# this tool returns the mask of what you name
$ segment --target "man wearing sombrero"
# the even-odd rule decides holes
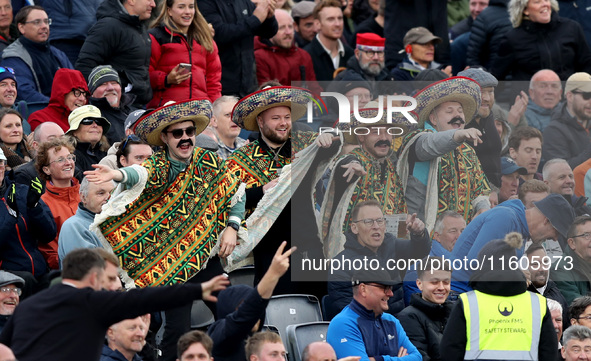
[[[140,166],[136,165],[115,170],[103,165],[93,165],[96,169],[85,173],[89,181],[100,183],[113,180],[122,184],[126,189],[110,201],[96,218],[93,226],[104,247],[112,250],[120,258],[122,267],[139,287],[157,286],[199,281],[224,272],[219,257],[227,257],[233,250],[236,244],[237,234],[244,212],[243,188],[237,179],[228,173],[224,162],[214,153],[195,146],[195,138],[208,124],[212,114],[211,103],[207,100],[194,100],[164,106],[142,116],[135,126],[135,133],[149,144],[155,146],[162,146],[163,150],[155,153]],[[166,327],[162,348],[166,358],[174,359],[176,339],[190,328],[190,318],[191,304],[184,307],[166,312]],[[215,248],[219,243],[219,252]]]
[[[292,123],[306,114],[310,93],[303,89],[284,86],[278,86],[264,89],[246,96],[237,103],[232,114],[232,120],[245,130],[260,132],[258,139],[232,153],[227,160],[229,172],[236,176],[241,182],[246,183],[246,207],[248,215],[252,212],[267,191],[276,185],[279,176],[283,167],[291,163],[292,155],[316,141],[319,146],[327,148],[332,144],[333,135],[328,133],[318,135],[312,132],[299,132],[291,134]],[[271,228],[255,248],[253,252],[255,264],[255,284],[259,281],[270,265],[276,249],[283,240],[288,240],[287,248],[291,246],[289,242],[291,238],[291,208],[289,204],[283,210]],[[275,294],[294,293],[289,281],[291,276],[289,270],[282,278],[275,290]]]
[[[405,136],[397,166],[397,172],[401,178],[409,211],[418,214],[420,219],[424,219],[428,230],[432,230],[437,216],[447,210],[456,211],[468,221],[471,217],[471,212],[475,202],[486,201],[490,192],[490,187],[474,150],[469,144],[476,145],[481,142],[479,129],[464,129],[466,122],[470,121],[478,110],[481,102],[481,89],[477,82],[463,77],[454,77],[432,84],[416,94],[418,121],[420,129]]]

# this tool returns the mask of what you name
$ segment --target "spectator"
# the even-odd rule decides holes
[[[219,48],[219,54],[222,67],[222,94],[243,97],[250,93],[256,86],[252,67],[255,62],[253,37],[257,35],[265,38],[272,38],[277,32],[278,26],[274,14],[274,7],[272,1],[264,0],[256,3],[246,0],[237,0],[230,3],[213,0],[199,0],[199,9],[207,21],[211,23],[215,32],[214,39]]]
[[[260,37],[255,37],[254,51],[256,63],[256,73],[259,86],[270,80],[276,80],[282,85],[290,86],[295,82],[305,85],[316,91],[320,90],[316,84],[316,78],[311,56],[306,51],[296,46],[294,39],[294,21],[286,10],[277,9],[275,15],[278,25],[278,31],[272,38],[268,39]]]
[[[74,176],[76,158],[72,144],[64,137],[60,137],[42,143],[38,151],[35,166],[37,171],[41,176],[41,180],[45,182],[46,191],[40,198],[48,205],[57,227],[57,232],[51,242],[38,246],[41,252],[45,258],[50,269],[59,269],[58,248],[58,237],[62,226],[65,221],[75,214],[80,200],[79,190],[80,186],[79,182]]]
[[[411,295],[410,305],[400,312],[397,317],[410,340],[418,349],[424,360],[443,360],[447,358],[439,354],[439,346],[444,329],[452,309],[453,303],[447,300],[450,293],[451,273],[451,261],[438,257],[425,257],[417,273],[416,283],[421,292]]]
[[[79,71],[71,69],[58,69],[55,75],[48,107],[33,112],[27,119],[33,131],[42,123],[51,121],[56,123],[61,126],[64,132],[67,132],[69,128],[68,117],[73,110],[87,104],[89,95],[88,89],[85,79]]]
[[[557,340],[551,316],[546,300],[543,296],[527,291],[526,278],[522,270],[509,268],[509,260],[516,258],[517,250],[523,247],[523,236],[517,232],[510,232],[502,239],[493,239],[478,252],[478,259],[490,259],[490,263],[483,264],[481,269],[475,272],[470,279],[470,286],[475,290],[460,295],[460,301],[455,304],[443,333],[440,346],[440,352],[446,359],[451,361],[500,358],[505,359],[531,358],[543,361],[555,361],[557,357]],[[510,314],[517,315],[528,315],[528,319],[512,317],[509,329],[503,326]],[[513,332],[514,327],[523,331]],[[487,322],[477,322],[480,318]],[[496,208],[484,214],[493,212]]]
[[[552,257],[549,257],[543,245],[541,244],[531,244],[526,250],[524,255],[526,258],[531,281],[528,285],[528,291],[540,294],[547,298],[558,302],[561,310],[560,319],[565,321],[564,328],[569,326],[567,309],[568,304],[558,288],[555,282],[551,280],[549,276],[551,265]],[[561,320],[560,329],[563,325]]]
[[[548,309],[550,310],[554,327],[557,334],[558,344],[559,351],[563,347],[560,343],[562,338],[563,330],[563,321],[566,321],[566,319],[563,319],[563,307],[557,301],[547,298]],[[564,312],[566,315],[566,309]]]
[[[543,150],[543,158],[547,160],[555,158],[559,158],[567,160],[572,169],[591,157],[591,139],[588,132],[591,127],[591,75],[587,73],[576,73],[569,77],[565,85],[565,94],[566,102],[561,103],[552,114],[552,120],[544,131],[544,138],[546,141],[546,145]]]
[[[564,250],[564,255],[571,258],[560,259],[557,264],[552,267],[550,271],[551,278],[555,281],[558,287],[569,305],[575,298],[586,295],[591,289],[591,255],[589,246],[591,241],[591,217],[587,215],[577,217],[569,228],[567,236],[567,246]]]
[[[19,33],[17,27],[13,22],[13,16],[12,5],[10,0],[1,0],[0,3],[0,53],[18,37]]]
[[[509,151],[509,155],[515,162],[519,166],[527,169],[527,174],[521,176],[520,185],[525,181],[534,179],[543,180],[542,173],[537,173],[542,156],[542,150],[543,140],[542,133],[537,129],[530,127],[519,127],[511,135],[508,143]]]
[[[283,252],[286,244],[285,240],[276,251],[270,266],[259,283],[254,288],[244,285],[235,285],[220,293],[218,297],[217,319],[208,329],[208,334],[214,341],[213,349],[209,352],[217,361],[243,361],[249,356],[245,354],[245,343],[249,335],[261,330],[264,321],[266,308],[280,277],[287,272],[289,265],[289,257],[295,249],[293,248]]]
[[[9,108],[0,108],[0,148],[4,153],[4,155],[7,159],[6,165],[9,171],[14,168],[31,160],[32,158],[24,137],[23,127],[22,126],[23,118],[16,110]]]
[[[121,281],[119,277],[120,265],[119,259],[111,252],[103,248],[94,248],[95,251],[102,257],[105,262],[104,274],[101,280],[101,289],[109,291],[121,291],[123,287]]]
[[[471,67],[478,65],[485,67],[487,69],[491,69],[491,65],[496,61],[499,44],[505,33],[512,28],[507,9],[508,0],[489,0],[489,6],[481,12],[481,14],[475,19],[471,28],[471,32],[466,55],[466,64]]]
[[[103,164],[115,169],[134,164],[140,164],[145,160],[150,157],[153,153],[152,147],[133,133],[132,129],[135,124],[146,111],[142,109],[140,109],[129,114],[125,122],[125,130],[126,136],[112,145],[107,152],[107,155],[100,160],[99,164]]]
[[[314,20],[313,11],[315,6],[315,2],[305,1],[299,1],[292,9],[291,15],[294,20],[294,26],[295,32],[294,37],[298,47],[303,48],[313,40],[318,31],[316,27],[317,25]]]
[[[407,227],[411,233],[410,240],[400,239],[390,233],[386,233],[386,219],[382,210],[382,205],[375,200],[368,200],[357,204],[351,213],[350,229],[345,234],[344,250],[333,258],[344,262],[348,260],[352,263],[362,260],[375,261],[380,264],[386,264],[389,259],[400,259],[404,260],[422,258],[426,256],[430,248],[429,237],[422,221],[414,217],[407,219]],[[354,295],[352,291],[350,282],[353,275],[353,271],[346,269],[339,269],[328,275],[328,298],[324,301],[328,319],[332,319],[350,303]],[[394,316],[404,308],[402,274],[397,270],[389,272],[392,282],[392,294],[389,298],[386,311]]]
[[[141,358],[138,354],[142,349],[145,343],[145,338],[148,332],[149,324],[145,322],[145,318],[141,316],[131,319],[126,319],[112,325],[107,330],[106,335],[107,345],[103,345],[100,361],[141,361]]]
[[[313,62],[315,75],[318,81],[329,81],[333,79],[335,70],[341,67],[345,67],[350,57],[355,53],[348,45],[344,44],[340,39],[343,34],[343,13],[340,2],[336,0],[323,0],[316,4],[313,14],[316,26],[319,30],[317,36],[303,49],[310,54]]]
[[[16,167],[13,172],[15,182],[19,184],[23,184],[27,185],[30,184],[31,180],[37,177],[42,178],[35,168],[35,159],[37,155],[37,152],[41,144],[45,142],[64,135],[64,132],[60,126],[53,122],[46,122],[39,125],[32,134],[32,139],[30,151],[32,158],[29,162]]]
[[[335,351],[329,343],[322,341],[315,341],[307,345],[302,352],[301,357],[301,361],[337,361]]]
[[[44,0],[40,2],[43,6],[48,15],[52,20],[51,28],[52,30],[49,39],[51,45],[63,51],[67,56],[71,64],[75,64],[82,46],[90,28],[96,23],[96,13],[101,0],[93,0],[73,1],[73,2],[57,0]]]
[[[526,239],[531,239],[535,245],[549,239],[557,239],[559,234],[566,237],[569,226],[575,218],[574,210],[564,198],[554,193],[535,203],[533,208],[526,209],[520,200],[509,200],[476,218],[470,222],[458,239],[452,253],[454,257],[462,259],[466,256],[469,260],[477,258],[480,250],[492,240],[501,238],[510,232],[518,232]],[[472,272],[468,269],[455,270],[453,275],[454,280],[467,282]]]
[[[566,161],[562,159],[553,159],[545,163],[543,171],[545,181],[543,181],[549,185],[551,193],[560,194],[571,203],[577,215],[591,214],[591,209],[586,206],[587,197],[578,197],[574,195],[575,183],[573,171]]]
[[[75,214],[63,223],[58,240],[58,256],[61,264],[66,255],[73,250],[79,248],[91,248],[102,247],[101,243],[96,235],[90,231],[90,226],[94,220],[95,215],[101,212],[103,204],[106,204],[116,185],[112,182],[101,184],[90,183],[85,177],[80,184],[80,202]]]
[[[386,2],[385,0],[379,0],[379,4],[376,17],[371,16],[366,19],[358,24],[355,28],[356,34],[363,33],[372,33],[384,38],[384,14],[385,10]]]
[[[12,108],[15,103],[17,95],[17,86],[15,74],[13,69],[11,68],[0,67],[0,106],[3,108]],[[0,0],[0,23],[2,20],[2,11],[3,7],[2,2],[8,0]],[[0,32],[0,40],[2,35]],[[1,39],[0,42],[1,45]]]
[[[581,360],[581,357],[587,357],[588,351],[591,346],[591,331],[588,327],[576,326],[571,326],[563,333],[563,339],[564,345],[561,350],[561,356],[566,361],[572,361]]]
[[[104,138],[104,134],[108,133],[111,124],[102,115],[99,109],[92,105],[87,105],[77,109],[71,113],[68,119],[70,127],[66,134],[71,136],[74,140],[75,148],[74,154],[77,160],[76,169],[82,172],[93,169],[92,165],[97,164],[107,155],[106,151],[110,147]]]
[[[527,174],[527,169],[523,167],[518,166],[512,158],[502,157],[501,160],[502,167],[501,186],[499,190],[499,203],[503,202],[510,199],[518,199],[518,192],[520,175],[524,175]]]
[[[433,229],[436,217],[448,209],[456,211],[467,220],[471,219],[472,208],[480,202],[488,202],[490,187],[481,167],[474,149],[465,143],[479,144],[481,132],[477,129],[464,129],[466,123],[470,121],[479,109],[481,100],[480,87],[477,82],[467,78],[457,77],[435,83],[425,88],[414,96],[417,102],[418,124],[419,129],[408,134],[404,137],[402,146],[399,150],[397,170],[403,184],[409,212],[416,212],[425,222],[428,230]],[[461,195],[456,192],[461,183],[464,190]]]
[[[212,353],[213,345],[213,340],[208,335],[201,331],[190,331],[179,338],[177,346],[178,351],[177,356],[177,361],[191,361],[196,360],[213,361]]]
[[[0,149],[0,194],[6,206],[0,208],[0,234],[2,234],[2,252],[0,265],[3,270],[14,272],[27,279],[29,294],[48,285],[44,277],[47,273],[47,263],[38,248],[38,243],[48,243],[56,236],[56,226],[49,208],[43,201],[38,201],[41,194],[41,187],[38,179],[26,185],[15,184],[9,177],[5,177],[6,158]]]
[[[17,358],[25,360],[30,359],[81,359],[91,361],[98,361],[105,334],[109,326],[122,320],[164,309],[173,308],[200,298],[211,301],[215,300],[211,293],[223,289],[228,282],[225,276],[218,276],[207,282],[201,284],[170,287],[158,287],[133,290],[129,292],[98,292],[101,288],[101,280],[104,274],[105,262],[99,254],[91,249],[78,249],[70,253],[64,260],[62,275],[62,283],[32,297],[30,301],[20,304],[0,335],[0,342],[13,348]],[[62,336],[75,331],[78,341],[74,343]]]
[[[285,347],[282,342],[281,337],[276,333],[268,331],[264,332],[259,332],[249,337],[246,343],[246,360],[253,361],[269,361],[275,359],[286,359],[287,357]]]
[[[580,164],[573,169],[574,179],[575,183],[574,194],[579,197],[583,196],[587,196],[585,186],[586,175],[591,168],[591,157],[589,159]],[[591,192],[589,195],[591,196]]]
[[[591,315],[591,296],[583,295],[573,300],[569,307],[569,316],[571,325],[575,325],[584,326],[591,329],[591,319],[589,318]]]
[[[150,39],[143,23],[150,18],[152,10],[155,6],[154,0],[142,0],[138,1],[124,0],[104,0],[97,9],[97,23],[90,29],[79,54],[75,69],[79,69],[88,81],[94,68],[100,65],[110,65],[120,74],[123,90],[136,96],[135,103],[142,106],[152,100],[152,90],[150,86],[149,72],[150,56]]]
[[[215,132],[219,147],[217,153],[222,159],[226,159],[237,149],[247,144],[247,141],[239,136],[241,128],[231,120],[232,110],[234,106],[238,101],[238,98],[231,96],[222,96],[213,103],[213,116],[211,119],[211,125]]]
[[[475,147],[475,150],[484,172],[488,180],[497,187],[501,187],[501,163],[500,158],[502,147],[500,136],[496,130],[496,126],[494,122],[494,116],[492,109],[495,103],[495,89],[498,84],[497,79],[489,73],[481,69],[475,68],[471,68],[460,72],[459,71],[458,76],[463,76],[474,80],[480,84],[482,101],[480,106],[472,121],[467,124],[465,128],[477,128],[482,134],[480,137],[483,142]]]
[[[434,35],[425,27],[416,27],[409,30],[405,35],[403,41],[406,56],[403,61],[399,63],[391,73],[395,80],[402,81],[411,80],[415,78],[420,71],[427,69],[439,69],[442,65],[434,61],[435,57],[435,46],[441,43],[442,39]],[[448,68],[443,69],[446,74],[451,75],[451,66],[446,67]]]
[[[533,0],[510,0],[508,7],[511,23],[513,28],[506,33],[501,40],[496,60],[491,65],[491,73],[503,81],[508,75],[512,75],[512,80],[530,80],[537,70],[548,69],[555,71],[562,80],[566,79],[576,72],[586,71],[591,73],[591,51],[585,39],[581,26],[573,20],[557,16],[558,4],[556,0],[537,2]]]
[[[409,356],[404,360],[422,360],[422,356],[410,341],[400,323],[395,317],[388,313],[388,299],[393,296],[392,289],[396,282],[392,281],[388,272],[382,269],[375,270],[366,270],[362,269],[354,274],[351,280],[353,289],[353,299],[331,322],[327,331],[326,340],[335,350],[337,357],[341,358],[349,356],[361,356],[361,361],[367,361],[371,358],[376,359],[388,358],[395,354],[399,357]],[[343,342],[346,338],[347,342]]]
[[[536,179],[532,179],[524,182],[519,188],[518,193],[518,197],[522,202],[526,210],[535,207],[533,203],[543,199],[550,194],[550,188],[547,184],[542,181]]]
[[[103,132],[110,144],[117,142],[126,135],[124,127],[125,121],[128,115],[135,109],[132,105],[137,96],[129,93],[122,93],[121,82],[120,78],[116,71],[109,65],[99,66],[93,69],[88,78],[88,82],[91,96],[89,100],[89,104],[96,106],[104,117],[108,120],[111,126],[108,132]]]
[[[49,102],[54,76],[57,70],[61,68],[73,69],[72,65],[65,54],[60,50],[48,44],[50,19],[42,7],[38,6],[25,6],[16,14],[15,21],[21,36],[2,52],[2,66],[12,68],[19,77],[17,99],[29,102]]]
[[[533,127],[543,132],[550,122],[552,117],[552,113],[559,103],[561,99],[562,85],[558,76],[554,71],[547,69],[542,69],[535,73],[530,80],[529,91],[530,98],[525,115],[529,126]]]
[[[222,66],[217,46],[213,39],[211,31],[205,19],[198,9],[196,0],[167,0],[161,2],[158,17],[152,22],[150,33],[151,40],[150,81],[154,95],[146,107],[151,108],[159,107],[170,101],[179,102],[197,98],[205,98],[213,102],[221,96],[222,86],[221,82],[222,72]],[[189,65],[188,69],[180,64]]]
[[[591,16],[590,9],[584,6],[578,1],[573,2],[565,0],[558,0],[559,4],[559,15],[562,17],[571,19],[578,22],[581,26],[585,35],[585,37],[590,48],[591,48]]]
[[[22,294],[22,289],[26,282],[20,277],[14,274],[4,271],[0,271],[0,331],[2,330],[18,305]]]
[[[385,69],[384,54],[384,49],[385,39],[377,35],[370,33],[359,33],[356,35],[357,43],[354,55],[347,62],[347,69],[335,76],[335,81],[341,80],[347,77],[347,73],[352,72],[358,74],[367,81],[373,84],[373,89],[376,86],[375,81],[390,80],[390,76]]]
[[[457,37],[465,33],[470,32],[473,23],[480,14],[489,4],[489,0],[470,0],[469,3],[470,16],[469,16],[453,25],[450,29],[450,39],[455,41]]]

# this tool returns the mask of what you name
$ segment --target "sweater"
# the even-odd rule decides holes
[[[75,249],[82,248],[93,248],[102,247],[99,240],[96,235],[89,230],[90,226],[94,220],[95,213],[92,212],[86,208],[80,203],[75,214],[64,222],[61,229],[58,240],[58,253],[60,264],[66,255]]]

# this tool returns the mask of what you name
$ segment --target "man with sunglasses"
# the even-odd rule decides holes
[[[386,220],[382,211],[382,204],[375,200],[369,200],[358,203],[352,210],[350,228],[345,234],[344,250],[334,257],[335,260],[354,263],[365,259],[369,262],[377,261],[380,266],[386,268],[387,260],[421,259],[429,253],[431,245],[430,239],[422,221],[414,216],[410,216],[406,225],[407,229],[411,234],[410,240],[396,238],[396,235],[386,232]],[[332,318],[351,302],[354,295],[351,289],[350,281],[353,274],[353,269],[340,268],[328,274],[328,296],[325,302],[328,319]],[[395,315],[404,308],[403,287],[400,270],[391,270],[389,274],[392,281],[392,293],[388,300],[388,308],[384,311]]]
[[[580,72],[572,75],[567,79],[564,90],[566,102],[563,102],[558,105],[553,113],[551,122],[544,130],[543,134],[544,138],[544,146],[542,149],[542,158],[546,160],[557,158],[565,159],[573,170],[580,164],[591,158],[591,139],[589,135],[591,128],[591,74]]]
[[[390,278],[389,272],[379,268],[375,270],[363,269],[355,272],[350,280],[353,290],[353,300],[329,324],[326,340],[334,349],[338,359],[350,356],[361,356],[361,361],[380,360],[390,360],[396,357],[411,361],[419,361],[423,359],[416,347],[412,344],[398,320],[392,315],[386,312],[389,307],[388,301],[393,295],[392,287],[397,283]]]

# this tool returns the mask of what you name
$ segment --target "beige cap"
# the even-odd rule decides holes
[[[85,119],[91,118],[94,119],[99,119],[102,127],[103,127],[103,135],[106,135],[110,127],[110,123],[107,119],[103,117],[100,111],[96,106],[90,105],[84,105],[73,110],[70,114],[68,120],[70,127],[66,133],[68,134],[78,129],[81,122]]]
[[[442,40],[441,38],[434,35],[427,29],[424,27],[416,27],[409,30],[405,35],[403,40],[404,46],[411,44],[426,44],[432,42],[436,44],[440,43]]]
[[[564,90],[566,95],[567,92],[579,91],[577,92],[591,92],[591,75],[587,73],[583,72],[578,72],[573,74],[567,79]]]

